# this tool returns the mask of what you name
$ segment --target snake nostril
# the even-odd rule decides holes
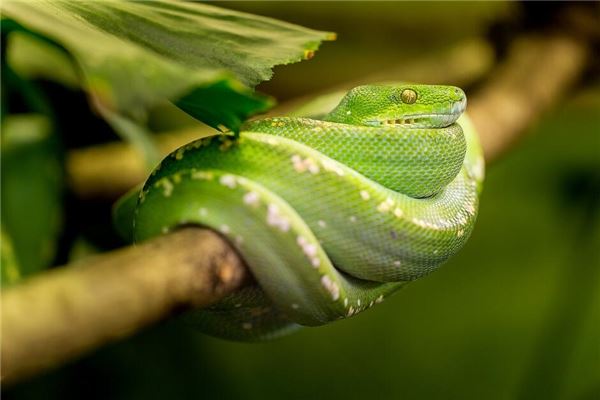
[[[458,97],[458,101],[461,102],[465,100],[466,99],[466,95],[465,95],[464,91],[458,88],[455,88],[454,91],[455,95]]]

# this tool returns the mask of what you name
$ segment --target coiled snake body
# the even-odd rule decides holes
[[[466,96],[456,87],[407,84],[360,86],[348,92],[336,108],[320,119],[293,117],[270,118],[247,123],[238,137],[220,135],[190,143],[169,155],[152,174],[141,191],[135,212],[133,232],[137,241],[167,232],[183,224],[200,224],[217,230],[234,244],[256,277],[257,285],[242,290],[209,309],[196,312],[190,317],[207,333],[236,340],[257,340],[277,336],[299,325],[313,326],[354,315],[378,303],[407,282],[430,272],[458,251],[468,238],[474,224],[483,172],[481,151],[474,132],[455,123],[466,107]]]

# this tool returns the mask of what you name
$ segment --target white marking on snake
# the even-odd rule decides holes
[[[349,220],[353,223],[357,221],[357,218],[354,216],[350,216]]]
[[[351,305],[348,311],[347,316],[348,317],[349,317],[353,315],[355,311],[353,307]]]
[[[163,196],[166,197],[170,197],[173,191],[174,186],[172,182],[168,179],[166,178],[162,178],[164,179],[159,180],[156,185],[158,186],[162,186],[163,190]]]
[[[383,295],[380,295],[375,301],[375,303],[379,303],[378,304],[382,302],[383,302],[384,298]]]
[[[225,186],[231,188],[229,189],[234,189],[236,186],[236,181],[234,176],[230,175],[223,175],[220,179],[220,183]]]
[[[317,246],[314,244],[308,243],[307,242],[303,248],[304,252],[307,256],[312,257],[316,255],[317,253]]]
[[[253,206],[257,205],[259,200],[259,196],[258,193],[251,191],[252,192],[248,192],[243,196],[243,200],[245,204]]]
[[[302,160],[302,158],[298,155],[296,154],[291,157],[291,159],[292,163],[295,170],[300,173],[306,171],[306,167]]]
[[[311,158],[307,158],[303,160],[300,155],[294,154],[291,158],[292,163],[294,168],[297,172],[302,173],[308,170],[311,174],[315,174],[319,173],[320,169],[316,161]]]
[[[344,307],[347,307],[348,305],[348,298],[344,298]]]
[[[221,225],[220,230],[223,234],[229,234],[230,232],[230,227],[227,225]]]
[[[285,216],[280,213],[279,207],[275,204],[269,204],[267,212],[267,224],[279,228],[283,232],[287,232],[290,227],[290,222]]]
[[[318,249],[316,245],[309,242],[306,238],[302,236],[297,236],[297,243],[301,248],[304,254],[310,259],[311,265],[315,268],[319,267],[321,262],[320,258],[318,256]]]
[[[200,208],[199,211],[200,216],[206,216],[208,213],[207,209],[205,208]]]
[[[428,227],[429,224],[425,221],[416,218],[412,218],[412,222],[417,225],[421,227]]]
[[[330,294],[333,300],[335,301],[339,299],[339,295],[340,293],[339,288],[336,282],[332,281],[330,277],[328,275],[324,275],[321,279],[321,283]]]
[[[192,179],[205,180],[212,180],[213,178],[213,174],[212,172],[200,171],[193,171],[191,174]]]
[[[252,329],[252,323],[246,322],[242,324],[242,328],[246,330],[248,330]]]
[[[344,171],[339,165],[339,164],[332,160],[326,158],[321,161],[323,168],[327,171],[333,172],[340,176],[344,176]]]
[[[393,262],[393,265],[398,267],[401,266],[401,261],[399,260],[397,260]]]
[[[325,228],[327,224],[326,223],[325,221],[321,220],[319,220],[318,223],[319,226],[323,228]]]
[[[394,204],[393,200],[391,198],[387,198],[386,200],[378,205],[377,210],[382,213],[388,212],[392,207]]]
[[[316,174],[319,173],[320,169],[316,162],[311,158],[307,158],[306,160],[305,158],[305,163],[307,166],[308,171],[312,174]]]
[[[363,200],[368,200],[370,199],[370,195],[367,191],[363,190],[360,191],[360,196],[361,196]]]
[[[299,305],[295,303],[292,303],[291,307],[294,309],[298,309],[299,307]]]
[[[401,218],[403,215],[404,214],[402,209],[401,209],[397,207],[396,207],[393,212],[396,217]]]

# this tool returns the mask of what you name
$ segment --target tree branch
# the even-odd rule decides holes
[[[229,245],[216,234],[199,228],[187,228],[142,244],[109,253],[44,273],[7,290],[2,295],[2,367],[3,380],[13,382],[64,362],[105,343],[130,335],[148,325],[182,309],[206,306],[216,302],[248,282],[249,275],[243,263]],[[488,163],[495,160],[512,145],[522,132],[567,91],[585,68],[589,53],[586,43],[564,35],[524,38],[514,43],[505,62],[492,72],[490,81],[474,96],[469,108],[469,113],[480,135]],[[70,167],[78,168],[76,161]],[[71,169],[72,174],[81,173]]]
[[[198,228],[184,228],[171,234],[159,237],[137,246],[132,246],[98,256],[90,257],[72,265],[51,270],[35,277],[2,293],[2,383],[10,383],[57,365],[106,343],[130,335],[144,327],[178,311],[195,307],[204,307],[240,288],[251,280],[248,270],[229,244],[211,231]]]
[[[480,136],[487,164],[491,163],[513,146],[520,136],[555,103],[562,98],[578,79],[585,66],[589,51],[587,44],[567,35],[552,35],[548,36],[533,36],[521,38],[515,41],[504,64],[500,65],[483,87],[473,98],[468,108],[468,112]]]

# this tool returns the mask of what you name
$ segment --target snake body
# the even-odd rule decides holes
[[[230,296],[213,307],[195,312],[190,317],[206,333],[231,339],[251,341],[278,336],[300,325],[314,326],[354,315],[377,304],[407,282],[431,272],[461,248],[471,233],[478,209],[478,196],[483,176],[483,161],[477,140],[471,129],[464,129],[456,122],[466,106],[466,96],[461,89],[449,86],[396,84],[360,86],[349,91],[334,109],[319,119],[296,117],[269,118],[247,123],[238,136],[220,135],[195,141],[173,152],[152,173],[139,195],[133,223],[133,234],[137,242],[188,224],[199,224],[217,230],[235,246],[251,270],[257,283]]]

